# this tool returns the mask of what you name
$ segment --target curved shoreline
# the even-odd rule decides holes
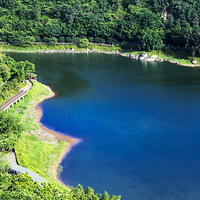
[[[45,132],[54,136],[59,141],[63,141],[67,142],[67,144],[63,150],[60,156],[55,162],[52,167],[51,173],[54,179],[56,180],[61,184],[67,186],[59,179],[58,175],[58,173],[57,171],[59,166],[63,159],[71,149],[74,145],[81,141],[81,140],[62,134],[53,130],[51,130],[44,126],[40,121],[43,115],[42,109],[39,106],[39,104],[43,102],[45,100],[51,98],[55,96],[55,94],[49,86],[45,85],[53,94],[45,97],[40,101],[36,103],[35,108],[35,109],[37,112],[36,122],[39,124],[40,128],[44,130]]]
[[[135,54],[132,52],[125,52],[122,50],[109,50],[91,49],[75,49],[71,48],[73,49],[42,49],[33,51],[31,50],[27,50],[23,51],[19,50],[0,50],[0,52],[4,52],[6,53],[10,52],[19,53],[37,53],[41,54],[50,53],[102,53],[107,54],[118,55],[129,58],[139,60],[140,54]],[[187,63],[189,64],[181,63],[179,60],[178,62],[179,58],[171,60],[172,59],[168,58],[163,59],[159,57],[153,61],[143,60],[141,61],[148,62],[167,62],[175,64],[186,67],[200,67],[200,64],[196,63],[198,64]],[[148,53],[148,52],[143,51],[143,53],[149,54]],[[189,62],[189,59],[185,59],[188,60]],[[157,55],[156,52],[155,55]]]

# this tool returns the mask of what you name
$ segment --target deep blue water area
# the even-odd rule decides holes
[[[44,114],[41,121],[44,125],[56,131],[79,138],[83,141],[77,145],[70,151],[62,162],[63,169],[60,178],[65,184],[75,186],[79,183],[85,187],[90,186],[98,193],[103,193],[105,189],[111,194],[122,195],[122,200],[200,200],[200,194],[200,76],[200,68],[183,67],[168,63],[148,63],[130,59],[116,55],[96,54],[42,54],[8,53],[17,60],[29,60],[35,63],[38,76],[38,80],[50,86],[57,95],[53,98],[46,100],[40,105]]]

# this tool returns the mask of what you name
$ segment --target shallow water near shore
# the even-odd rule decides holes
[[[200,200],[200,194],[200,100],[200,68],[189,68],[167,63],[148,63],[130,59],[116,55],[94,54],[43,54],[7,53],[17,60],[28,60],[36,64],[38,80],[50,86],[57,95],[45,101],[40,105],[44,114],[41,122],[46,126],[52,129],[83,140],[70,151],[62,162],[63,170],[60,178],[65,184],[75,186],[79,183],[85,187],[90,186],[98,193],[103,193],[106,189],[110,194],[121,195],[123,200]]]

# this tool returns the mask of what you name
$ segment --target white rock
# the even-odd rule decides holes
[[[148,56],[148,54],[146,53],[142,53],[139,58],[141,60],[145,60]]]
[[[197,64],[198,63],[197,60],[193,59],[191,62],[193,63],[191,64]]]

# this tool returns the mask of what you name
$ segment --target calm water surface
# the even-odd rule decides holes
[[[10,53],[11,56],[18,60],[29,60],[35,63],[38,75],[38,80],[52,87],[56,94],[54,98],[49,99],[41,104],[44,115],[41,123],[52,129],[82,139],[81,143],[74,147],[62,162],[63,169],[60,179],[68,185],[76,186],[79,182],[85,187],[90,186],[94,188],[95,192],[102,193],[106,189],[110,194],[121,195],[123,200],[200,200],[200,194],[200,76],[200,69],[182,67],[167,63],[146,63],[114,55],[92,54],[28,54]]]

